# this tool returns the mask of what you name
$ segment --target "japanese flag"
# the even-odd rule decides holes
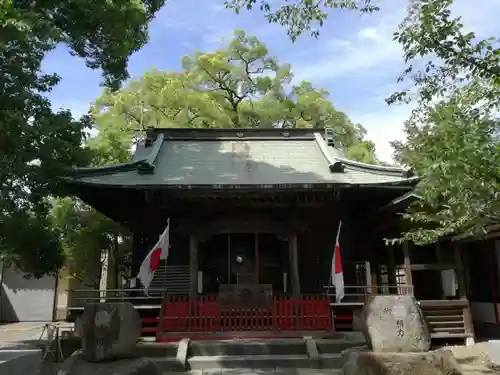
[[[147,293],[154,276],[155,271],[159,268],[162,259],[167,259],[169,250],[169,228],[170,224],[168,223],[167,227],[161,235],[158,241],[151,251],[148,254],[142,263],[137,277],[141,280],[146,293]]]
[[[341,252],[339,240],[340,236],[341,222],[339,224],[334,252],[332,260],[331,281],[333,286],[335,287],[335,294],[337,303],[341,302],[344,296],[344,281],[342,265],[341,256]]]

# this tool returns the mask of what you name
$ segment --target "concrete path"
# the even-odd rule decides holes
[[[0,374],[13,374],[34,375],[38,374],[42,358],[42,351],[39,347],[44,344],[46,338],[41,336],[46,323],[15,323],[13,324],[5,324],[0,326]]]
[[[216,369],[194,370],[181,373],[177,372],[172,372],[164,373],[164,375],[178,375],[182,374],[191,375],[275,375],[273,374],[280,375],[338,375],[340,372],[340,370],[329,369],[330,370],[320,369],[258,369],[249,369],[242,368],[238,369]]]
[[[46,323],[37,322],[39,323],[17,323],[0,325],[0,348],[25,347],[35,346],[39,341]]]

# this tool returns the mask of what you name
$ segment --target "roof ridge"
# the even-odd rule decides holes
[[[155,171],[155,166],[156,168],[155,162],[160,152],[162,145],[164,141],[164,133],[158,133],[149,153],[146,157],[137,161],[138,165],[137,164],[137,169],[139,174],[153,174]]]
[[[341,162],[335,157],[330,154],[328,149],[328,145],[321,134],[321,133],[315,131],[314,136],[316,141],[322,153],[328,162],[328,166],[331,172],[340,173],[344,172],[344,166],[342,162]]]

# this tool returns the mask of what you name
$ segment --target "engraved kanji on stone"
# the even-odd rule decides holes
[[[405,321],[397,319],[399,320],[396,320],[397,334],[398,337],[404,337],[405,332],[404,329],[404,322]]]

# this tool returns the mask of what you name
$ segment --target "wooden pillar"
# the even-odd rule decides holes
[[[289,236],[289,259],[290,269],[291,287],[293,296],[300,296],[300,280],[299,276],[298,255],[298,246],[297,237],[296,233]]]
[[[462,253],[460,245],[457,241],[453,245],[454,257],[455,271],[457,279],[458,289],[458,296],[461,298],[466,298],[466,287],[464,273],[464,268],[462,258]]]
[[[197,296],[198,280],[197,281],[198,275],[198,239],[195,235],[191,234],[189,238],[189,272],[190,276],[189,289],[189,297],[194,298]]]
[[[441,247],[441,243],[440,242],[436,242],[435,244],[435,248],[437,263],[439,265],[449,264],[450,263],[448,260],[444,251],[446,250]],[[443,276],[443,271],[439,269],[439,278],[440,282],[441,292],[440,298],[442,299],[446,299],[445,290],[445,282],[444,280],[445,276]]]
[[[409,287],[408,290],[408,294],[414,294],[413,285],[412,273],[411,266],[410,249],[410,245],[408,241],[404,241],[402,245],[403,254],[404,258],[404,264],[405,270],[406,282]]]
[[[254,246],[255,266],[255,282],[259,284],[260,272],[260,260],[259,241],[259,234],[255,232],[254,237]]]

